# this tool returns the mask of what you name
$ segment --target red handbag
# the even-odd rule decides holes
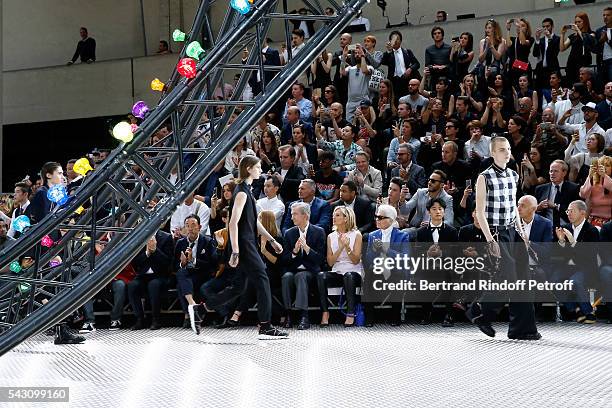
[[[512,67],[514,69],[527,72],[529,64],[526,62],[521,61],[517,59],[516,58],[513,62]]]

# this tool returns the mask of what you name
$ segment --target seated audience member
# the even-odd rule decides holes
[[[232,179],[223,184],[221,191],[221,196],[217,198],[217,193],[214,193],[211,199],[209,227],[209,231],[217,231],[225,227],[225,223],[222,219],[221,210],[229,206],[233,196],[233,192],[235,188],[235,181]]]
[[[221,182],[222,178],[230,173],[224,168],[225,160],[223,159],[214,169],[210,174],[201,184],[197,191],[195,198],[203,202],[212,209],[211,198],[216,192],[218,196],[222,188]]]
[[[168,42],[164,40],[160,40],[159,43],[158,50],[155,54],[160,55],[170,54],[173,52],[169,49],[169,45]]]
[[[299,108],[295,106],[292,106],[287,109],[286,118],[286,123],[283,124],[282,130],[280,136],[280,143],[284,145],[289,143],[293,137],[293,126],[300,124],[304,126],[304,130],[307,137],[312,140],[314,136],[313,128],[311,124],[300,119],[300,112]]]
[[[412,160],[415,164],[421,147],[421,142],[417,136],[417,129],[418,123],[414,118],[410,118],[403,121],[392,129],[394,137],[390,143],[387,155],[387,168],[390,169],[397,166],[397,152],[400,144],[407,143],[412,147]]]
[[[137,320],[131,330],[140,330],[145,328],[144,319],[144,312],[141,298],[144,293],[148,293],[150,303],[152,311],[152,317],[151,330],[156,330],[160,328],[161,298],[167,287],[169,269],[172,263],[174,252],[174,243],[171,235],[165,232],[158,230],[148,241],[132,261],[132,265],[137,275],[132,281],[128,283],[128,295],[130,304]]]
[[[589,175],[580,189],[580,195],[588,204],[588,222],[595,227],[601,227],[606,223],[612,219],[612,157],[606,156],[598,160],[594,159],[590,167]]]
[[[572,139],[570,143],[571,148],[568,154],[573,155],[579,153],[584,153],[588,152],[586,141],[587,137],[592,134],[597,134],[604,135],[605,132],[597,123],[598,114],[594,103],[590,102],[582,107],[582,111],[584,115],[584,122],[574,125],[565,123],[571,111],[565,112],[560,118],[558,123],[562,130],[567,133],[572,134]]]
[[[421,95],[419,91],[421,83],[420,79],[411,79],[408,84],[408,94],[398,93],[398,89],[393,85],[395,92],[396,97],[399,97],[398,109],[400,104],[404,103],[409,105],[410,111],[419,114],[426,108],[429,102],[428,98]]]
[[[465,96],[458,96],[455,101],[455,96],[451,96],[450,102],[449,117],[447,123],[452,120],[456,121],[455,125],[457,130],[457,137],[464,142],[469,139],[470,136],[466,126],[472,121],[478,119],[477,115],[469,110],[468,106],[469,102],[469,98]],[[483,118],[486,119],[485,114],[488,112],[483,113]],[[483,120],[483,124],[488,123]],[[454,105],[452,104],[454,100]],[[447,132],[446,136],[448,136]]]
[[[508,134],[505,135],[511,146],[511,156],[516,162],[520,162],[529,152],[531,144],[530,141],[532,139],[526,137],[527,123],[519,116],[514,114],[508,121]]]
[[[394,258],[400,254],[409,256],[409,238],[408,234],[395,227],[398,214],[394,207],[386,204],[380,204],[376,210],[375,216],[377,229],[368,235],[367,246],[363,262],[365,266],[371,268],[376,257],[381,257]],[[401,325],[400,306],[398,303],[392,303],[391,326],[397,326]],[[384,272],[385,280],[390,278],[397,281],[408,278],[401,272],[393,269]],[[371,321],[371,315],[374,310],[370,307],[366,312],[366,317]]]
[[[194,214],[198,215],[202,229],[202,233],[210,235],[209,222],[211,215],[211,209],[203,202],[194,198],[194,193],[191,193],[180,206],[179,205],[171,217],[170,228],[175,239],[180,239],[186,235],[186,227],[184,221],[188,215]]]
[[[458,238],[456,229],[451,225],[444,222],[444,216],[446,208],[446,202],[440,198],[433,198],[427,202],[426,207],[430,219],[429,225],[420,227],[416,232],[416,240],[420,248],[419,252],[428,257],[446,257],[454,255],[456,249],[449,246],[439,245],[441,243],[456,243]],[[443,281],[452,282],[456,280],[454,271],[431,269],[417,271],[416,277],[420,279],[431,280],[439,282]],[[442,325],[444,327],[453,327],[455,318],[451,302],[446,302],[446,313]],[[431,321],[431,314],[433,310],[433,302],[427,302],[423,304],[423,317],[420,324],[429,324]],[[444,294],[444,296],[449,296],[449,294]]]
[[[348,173],[347,180],[352,181],[357,185],[360,196],[361,196],[375,202],[382,194],[382,189],[383,183],[381,171],[370,165],[370,156],[365,152],[359,152],[355,154],[355,160],[356,168]]]
[[[593,308],[589,300],[588,289],[593,282],[592,276],[597,270],[597,254],[594,244],[599,241],[599,231],[586,220],[587,206],[582,200],[576,200],[569,204],[567,212],[569,223],[561,227],[556,227],[555,231],[558,242],[558,251],[563,260],[561,264],[552,271],[551,282],[562,282],[568,279],[574,282],[572,292],[577,302],[566,302],[565,307],[570,311],[575,311],[577,323],[592,324],[596,322]]]
[[[554,113],[553,109],[547,108],[542,111],[542,122],[537,126],[533,144],[538,144],[542,145],[544,150],[542,158],[547,164],[557,159],[563,159],[563,152],[567,146],[568,140],[560,131],[560,129],[556,124]]]
[[[550,179],[550,183],[538,185],[535,190],[535,196],[538,202],[537,210],[540,215],[552,221],[554,226],[558,227],[562,221],[569,222],[566,213],[569,203],[579,199],[579,186],[572,182],[565,180],[568,170],[567,164],[561,160],[555,160],[550,166],[549,173]]]
[[[387,197],[379,197],[376,204],[384,204],[392,206],[396,211],[396,217],[393,221],[397,222],[396,226],[401,229],[408,227],[408,220],[411,212],[408,209],[407,203],[411,196],[407,185],[398,177],[390,179]]]
[[[446,174],[439,170],[434,170],[430,176],[428,182],[428,187],[424,188],[418,189],[415,195],[410,199],[406,205],[409,214],[416,210],[415,214],[409,222],[410,234],[414,234],[418,228],[429,225],[430,221],[427,209],[427,204],[431,199],[438,198],[444,201],[446,205],[444,213],[444,222],[449,225],[453,225],[454,221],[453,202],[453,198],[445,191],[443,187],[447,180]]]
[[[295,149],[289,145],[286,145],[279,147],[279,157],[281,162],[281,166],[275,174],[281,181],[281,186],[279,192],[279,194],[284,202],[287,203],[294,201],[298,199],[298,187],[300,183],[305,177],[303,170],[299,167],[295,165],[296,155]]]
[[[482,135],[482,125],[480,121],[474,120],[467,125],[467,130],[471,138],[465,143],[464,154],[465,159],[474,163],[479,163],[484,159],[490,157],[490,143],[491,137]]]
[[[308,137],[305,134],[305,130],[304,125],[298,124],[293,126],[293,137],[290,143],[296,151],[296,165],[302,168],[305,174],[309,174],[311,168],[317,170],[319,166],[317,155],[318,155],[317,147],[309,141]]]
[[[601,227],[600,234],[600,239],[601,245],[607,250],[600,250],[600,255],[602,259],[601,267],[599,271],[600,285],[604,299],[612,299],[612,251],[609,250],[609,246],[612,241],[612,221],[609,221]],[[612,325],[612,305],[607,303],[608,317],[607,323]]]
[[[280,163],[278,147],[278,143],[272,132],[265,130],[262,135],[259,143],[254,143],[255,145],[253,149],[256,153],[257,157],[262,161],[262,172],[267,173],[271,171],[276,171],[276,169],[280,167]]]
[[[542,145],[537,144],[531,146],[529,155],[523,158],[521,162],[519,175],[521,179],[521,188],[524,193],[533,194],[537,186],[547,183],[549,170],[548,164],[543,160],[544,150]]]
[[[342,206],[352,209],[355,215],[355,222],[358,229],[361,234],[364,234],[374,229],[374,218],[375,206],[373,202],[365,198],[361,197],[357,194],[357,187],[355,183],[351,181],[345,181],[340,188],[340,200],[339,200],[332,204],[332,214],[336,207]]]
[[[5,249],[3,248],[7,247],[12,244],[12,242],[16,240],[15,239],[7,235],[8,229],[7,223],[4,219],[0,219],[0,250]]]
[[[564,153],[565,155],[564,160],[569,166],[569,172],[568,179],[581,185],[587,178],[590,172],[590,168],[593,161],[602,157],[605,146],[605,140],[603,135],[599,134],[590,134],[586,140],[586,144],[587,152],[576,153],[571,156],[571,153],[578,138],[573,137],[568,147]]]
[[[411,195],[415,194],[418,189],[427,185],[427,177],[424,168],[412,161],[413,148],[407,143],[403,143],[398,146],[397,155],[397,166],[391,169],[391,178],[398,177],[407,185]]]
[[[612,81],[607,83],[606,83],[604,91],[605,99],[598,103],[596,107],[598,114],[598,124],[606,131],[612,127]]]
[[[337,102],[333,102],[328,109],[319,112],[319,123],[321,124],[320,131],[323,138],[327,141],[333,142],[341,139],[341,129],[352,124],[343,118],[344,110],[342,103]]]
[[[465,140],[459,139],[459,122],[455,119],[449,119],[446,124],[445,129],[445,136],[443,140],[444,143],[449,142],[454,142],[457,146],[457,159],[464,160],[464,152]]]
[[[282,228],[283,234],[293,226],[293,217],[289,210],[295,202],[301,202],[309,205],[309,223],[316,225],[326,231],[328,230],[331,224],[331,209],[329,203],[322,199],[315,196],[316,190],[316,183],[311,179],[306,179],[301,181],[298,191],[299,200],[288,204],[286,213]]]
[[[190,328],[190,321],[188,313],[188,305],[192,305],[196,303],[193,297],[194,293],[194,286],[197,290],[205,282],[214,277],[217,267],[217,258],[218,258],[215,241],[209,236],[202,233],[199,217],[194,214],[186,217],[184,222],[187,233],[185,237],[180,239],[176,244],[174,260],[176,272],[177,288],[177,294],[183,311],[185,315],[183,327]]]
[[[229,173],[233,173],[237,171],[239,163],[241,159],[248,155],[256,156],[255,152],[247,145],[246,138],[242,138],[230,152],[226,155],[225,164],[225,168]]]
[[[339,173],[332,166],[335,161],[335,156],[333,152],[327,151],[322,151],[319,155],[319,170],[314,175],[314,181],[315,181],[318,194],[321,198],[331,204],[339,198],[339,190],[343,180]]]
[[[88,36],[88,31],[86,27],[81,27],[80,32],[81,40],[78,42],[76,50],[71,60],[68,61],[67,65],[72,65],[79,58],[82,63],[91,63],[95,62],[96,58],[95,52],[96,50],[96,41],[92,38]]]
[[[264,183],[264,192],[265,196],[256,201],[258,211],[270,211],[274,214],[276,222],[276,226],[280,231],[280,226],[282,222],[285,211],[285,205],[278,195],[281,184],[278,178],[273,175],[268,177]]]
[[[575,83],[572,88],[568,92],[568,99],[559,100],[553,99],[545,108],[552,108],[557,119],[558,123],[563,115],[566,115],[565,124],[577,124],[584,123],[584,115],[582,109],[584,105],[582,101],[588,93],[586,86],[580,83]]]
[[[331,268],[330,272],[323,271],[318,273],[317,278],[322,315],[320,326],[324,327],[329,325],[328,296],[328,286],[343,286],[346,297],[346,317],[344,327],[351,327],[355,325],[356,290],[361,284],[363,273],[363,266],[361,261],[362,245],[362,237],[355,223],[355,212],[350,207],[338,206],[333,210],[333,231],[327,238],[327,263]]]
[[[283,235],[285,244],[282,257],[286,272],[282,277],[282,294],[284,305],[287,315],[283,323],[285,328],[292,327],[290,312],[292,308],[292,293],[295,288],[295,308],[300,312],[300,318],[298,330],[304,330],[309,328],[308,308],[309,286],[314,283],[315,278],[320,271],[324,261],[325,241],[325,231],[320,227],[309,222],[311,206],[303,202],[294,202],[290,208],[293,227],[289,228]]]
[[[353,170],[355,167],[355,153],[362,151],[362,147],[354,142],[358,129],[350,125],[348,125],[341,129],[341,139],[334,142],[329,142],[323,139],[320,130],[320,126],[315,127],[315,131],[317,138],[318,146],[324,150],[331,151],[335,154],[335,160],[334,167],[337,171],[342,172]]]
[[[283,115],[283,124],[286,125],[289,121],[287,115],[289,107],[297,107],[299,110],[299,120],[306,123],[312,125],[312,102],[304,97],[304,93],[305,87],[303,83],[298,82],[292,85],[291,92],[291,97],[287,101]]]

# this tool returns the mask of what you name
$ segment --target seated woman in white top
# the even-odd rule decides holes
[[[349,328],[355,325],[355,310],[356,288],[361,285],[363,270],[361,259],[362,245],[362,236],[356,225],[354,210],[340,205],[333,212],[333,231],[327,238],[327,262],[331,267],[331,272],[320,272],[317,278],[322,312],[321,327],[329,326],[329,318],[327,290],[328,285],[337,286],[343,286],[346,296],[347,313],[344,325]]]

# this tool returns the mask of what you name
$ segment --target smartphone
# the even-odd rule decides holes
[[[569,24],[567,24],[562,27],[567,30],[569,29],[572,29],[573,27],[573,25]]]
[[[472,184],[472,180],[470,179],[466,179],[465,184],[466,188],[471,188]]]
[[[432,130],[431,133],[433,134],[437,134],[437,127],[434,123],[432,126]]]
[[[352,44],[348,45],[348,51],[355,51],[357,47],[357,44]]]
[[[549,130],[551,126],[551,124],[546,122],[542,122],[540,125],[540,128],[543,130]]]
[[[454,37],[450,40],[453,42],[459,42],[459,37]]]
[[[516,21],[514,20],[516,19],[512,18],[510,20],[509,18],[509,23],[512,24]]]

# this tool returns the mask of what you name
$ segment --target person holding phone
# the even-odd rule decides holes
[[[535,36],[535,43],[533,49],[533,56],[539,59],[535,69],[536,87],[539,89],[548,87],[550,75],[554,72],[558,71],[560,67],[558,57],[560,50],[560,37],[553,33],[554,23],[552,19],[548,17],[542,20],[541,28],[536,29]]]
[[[398,98],[408,93],[408,82],[412,79],[421,79],[419,72],[420,64],[414,54],[410,49],[402,48],[402,33],[394,29],[389,35],[389,41],[386,45],[386,51],[382,56],[381,64],[388,66],[388,79],[392,82],[395,94]]]
[[[580,67],[587,67],[592,65],[592,54],[595,43],[595,34],[591,28],[589,18],[585,12],[580,12],[575,15],[574,24],[567,24],[562,27],[560,41],[560,51],[564,53],[569,47],[570,51],[566,65],[566,86],[570,86],[578,80],[578,75]],[[566,34],[571,31],[571,34]]]

